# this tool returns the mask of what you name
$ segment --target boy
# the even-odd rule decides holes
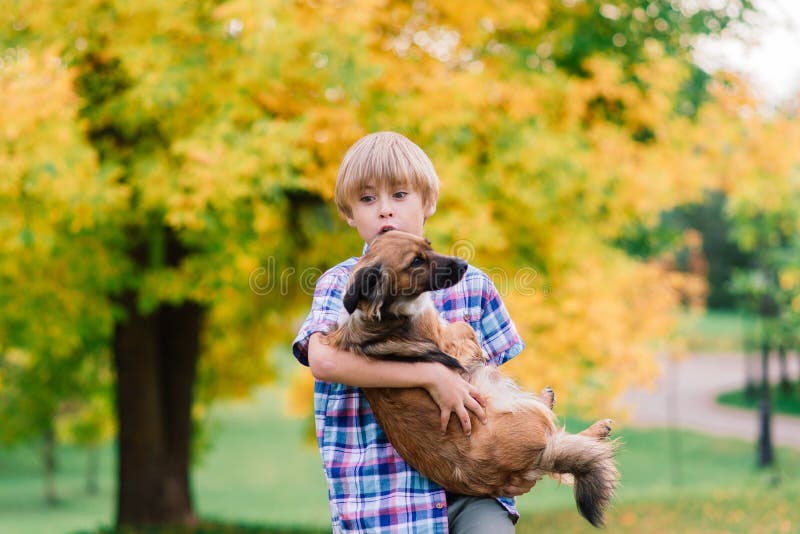
[[[334,328],[342,308],[342,296],[357,258],[353,257],[328,270],[318,281],[310,313],[293,344],[293,353],[299,362],[310,367],[316,380],[314,405],[317,437],[327,482],[334,532],[449,532],[512,533],[518,516],[512,497],[527,492],[535,482],[519,481],[509,486],[501,497],[479,498],[447,494],[437,485],[419,474],[396,453],[375,420],[360,387],[423,387],[441,409],[442,432],[454,413],[468,436],[471,430],[469,411],[485,424],[483,401],[478,392],[455,372],[439,364],[374,361],[346,352],[338,351],[320,341],[320,335]],[[440,183],[430,160],[419,147],[401,135],[387,131],[366,135],[347,151],[336,180],[335,199],[339,211],[368,245],[378,234],[396,229],[422,236],[424,223],[435,211]],[[469,321],[493,364],[498,366],[518,354],[524,347],[492,282],[482,271],[470,266],[463,280],[455,286],[432,293],[432,299],[446,321]]]

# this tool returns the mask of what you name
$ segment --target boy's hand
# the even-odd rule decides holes
[[[458,417],[465,435],[469,436],[472,430],[469,412],[474,413],[481,422],[486,424],[487,420],[484,408],[487,403],[478,390],[454,371],[439,364],[434,364],[430,367],[431,373],[430,379],[425,382],[425,388],[431,396],[441,411],[441,430],[444,435],[453,412]]]
[[[520,477],[512,477],[508,484],[504,487],[500,493],[500,496],[507,497],[516,497],[527,493],[536,485],[537,480],[531,480]]]

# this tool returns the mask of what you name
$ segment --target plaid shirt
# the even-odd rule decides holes
[[[314,398],[316,434],[326,477],[334,532],[446,533],[448,517],[445,492],[436,484],[423,476],[405,462],[393,448],[375,419],[368,402],[359,388],[316,380]],[[500,365],[518,354],[524,346],[494,285],[485,273],[471,265],[461,282],[452,287],[431,293],[434,304],[444,319],[451,322],[463,320],[468,322],[476,332],[480,343],[494,365]],[[357,258],[350,258],[324,273],[317,282],[311,310],[293,343],[293,354],[300,363],[308,366],[308,345],[310,336],[316,332],[327,332],[334,328],[343,308],[342,297]],[[513,499],[497,498],[515,519],[519,517]]]

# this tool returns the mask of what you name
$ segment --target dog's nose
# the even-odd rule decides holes
[[[434,263],[430,285],[431,289],[441,289],[453,286],[459,282],[467,271],[468,265],[466,261],[459,259],[452,259],[448,258],[442,263],[438,265]]]

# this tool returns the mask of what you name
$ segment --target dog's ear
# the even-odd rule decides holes
[[[378,265],[377,270],[372,276],[374,283],[370,288],[370,292],[365,296],[368,303],[367,310],[368,316],[373,319],[379,321],[381,320],[381,311],[387,301],[388,292],[390,291],[390,277],[387,270]]]
[[[343,299],[343,303],[346,310],[350,315],[354,312],[361,300],[367,300],[369,303],[369,314],[374,315],[376,310],[379,310],[383,303],[383,283],[380,264],[375,264],[370,266],[366,266],[357,270],[352,275]]]

